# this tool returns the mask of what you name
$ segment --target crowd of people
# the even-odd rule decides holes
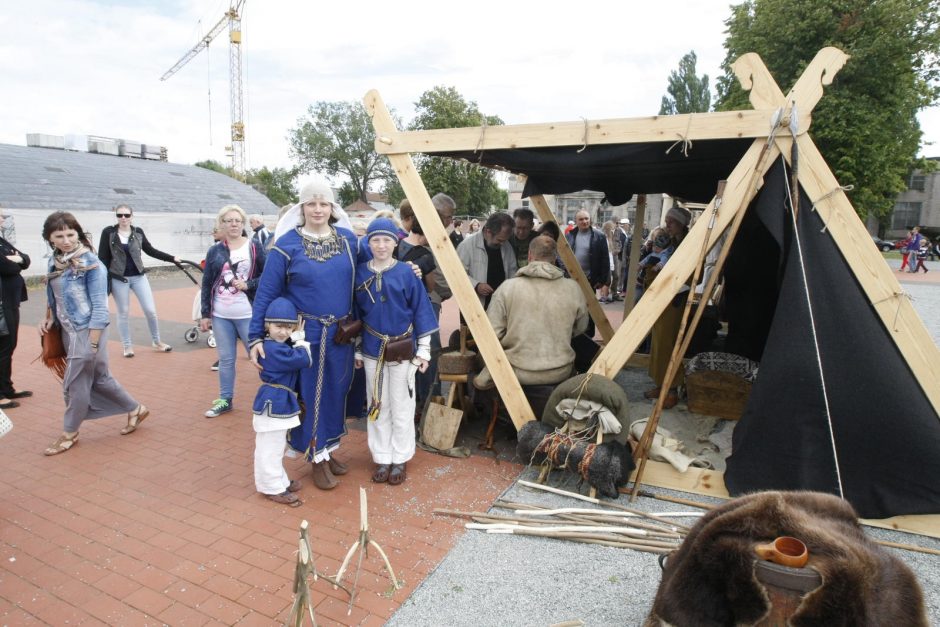
[[[262,379],[252,405],[252,422],[256,437],[254,468],[256,489],[276,503],[299,506],[300,482],[287,477],[283,456],[303,456],[311,465],[312,482],[321,490],[333,489],[349,469],[338,454],[349,416],[367,417],[368,446],[374,463],[372,481],[397,485],[407,478],[407,464],[415,452],[415,415],[426,399],[440,392],[435,367],[441,348],[439,325],[441,306],[452,294],[415,213],[406,199],[397,215],[379,214],[357,235],[326,181],[315,180],[302,187],[297,204],[284,208],[272,233],[258,214],[249,216],[237,205],[222,206],[215,219],[215,243],[207,250],[200,293],[200,329],[214,333],[218,358],[219,394],[204,415],[211,419],[235,411],[235,370],[240,343]],[[128,321],[130,294],[135,293],[149,326],[152,348],[159,353],[172,350],[160,337],[154,298],[143,265],[143,255],[178,264],[181,259],[156,249],[133,219],[133,208],[123,204],[115,208],[115,224],[102,230],[97,251],[73,215],[58,211],[47,218],[42,235],[52,250],[47,277],[48,314],[39,327],[45,341],[60,340],[64,351],[63,387],[66,404],[62,433],[44,452],[56,456],[76,444],[83,420],[125,414],[122,434],[134,433],[151,413],[112,377],[103,345],[108,339],[108,293],[114,295],[123,356],[135,356]],[[443,192],[431,200],[516,375],[524,385],[556,385],[576,372],[576,337],[595,335],[583,294],[559,261],[557,246],[562,234],[554,221],[537,225],[531,209],[491,213],[482,224],[453,222],[457,203]],[[587,211],[578,211],[574,228],[564,235],[579,265],[602,301],[623,296],[631,282],[624,269],[630,249],[627,218],[595,228]],[[0,325],[0,407],[10,407],[31,394],[12,387],[10,361],[16,342],[19,302],[27,297],[20,272],[29,266],[29,258],[0,238],[5,335]],[[668,210],[664,227],[652,231],[644,247],[637,284],[648,286],[686,234],[691,216],[681,208]],[[664,314],[653,330],[650,372],[657,386],[648,396],[668,395],[668,407],[679,381],[662,381],[678,318]],[[479,390],[493,385],[486,368],[475,377]]]

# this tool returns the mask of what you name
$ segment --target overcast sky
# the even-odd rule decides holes
[[[406,122],[413,116],[413,103],[425,91],[437,85],[452,86],[485,113],[499,115],[506,123],[525,123],[656,115],[670,74],[684,54],[693,49],[699,57],[698,72],[709,74],[713,90],[723,56],[724,21],[729,16],[729,0],[582,0],[573,2],[415,1],[402,2],[286,0],[248,0],[242,12],[248,167],[291,166],[286,135],[311,103],[320,100],[359,100],[374,87]],[[0,142],[24,145],[26,133],[102,135],[167,146],[171,162],[189,163],[210,158],[228,163],[223,150],[229,142],[228,30],[167,82],[158,79],[224,15],[229,0],[29,0],[5,2],[0,24]],[[940,113],[935,108],[921,116],[928,156],[940,155]]]

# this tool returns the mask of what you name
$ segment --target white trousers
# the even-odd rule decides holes
[[[416,403],[415,394],[415,375],[417,368],[409,362],[384,363],[380,410],[377,420],[367,420],[368,445],[375,464],[400,464],[409,461],[415,454],[415,431],[414,416]],[[363,358],[367,387],[367,400],[370,407],[373,399],[373,389],[376,372],[377,361],[367,356]]]
[[[258,492],[269,495],[283,493],[288,487],[290,480],[283,465],[283,458],[286,445],[287,429],[282,430],[257,432],[254,459],[254,473],[256,488]]]

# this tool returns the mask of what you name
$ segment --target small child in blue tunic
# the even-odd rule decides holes
[[[262,381],[253,404],[253,425],[256,435],[254,470],[256,489],[272,501],[294,507],[303,504],[295,493],[300,489],[300,482],[290,480],[283,466],[283,460],[288,430],[300,424],[300,408],[296,390],[301,369],[313,366],[310,345],[304,338],[304,326],[294,305],[287,298],[279,297],[271,302],[265,314],[264,357],[258,361],[262,367],[260,375]]]
[[[414,412],[415,408],[415,372],[426,371],[430,357],[430,337],[438,328],[438,323],[423,283],[408,264],[397,261],[392,255],[398,241],[396,225],[390,220],[382,218],[371,221],[368,227],[366,237],[374,259],[357,266],[354,296],[358,313],[364,327],[356,357],[356,368],[365,367],[369,413],[367,428],[369,448],[376,466],[372,480],[398,485],[406,479],[406,464],[415,454]]]

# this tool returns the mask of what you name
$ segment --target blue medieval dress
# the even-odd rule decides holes
[[[350,230],[333,226],[328,236],[318,237],[302,233],[299,227],[282,235],[271,248],[253,303],[253,313],[249,331],[250,344],[254,345],[264,338],[264,316],[270,301],[282,296],[291,301],[305,321],[305,335],[311,346],[313,365],[300,371],[298,398],[304,409],[301,425],[290,430],[288,437],[290,447],[315,463],[326,460],[346,433],[346,397],[352,382],[354,350],[352,345],[338,345],[334,341],[338,321],[352,313],[354,274],[357,265],[368,260],[370,255]]]

